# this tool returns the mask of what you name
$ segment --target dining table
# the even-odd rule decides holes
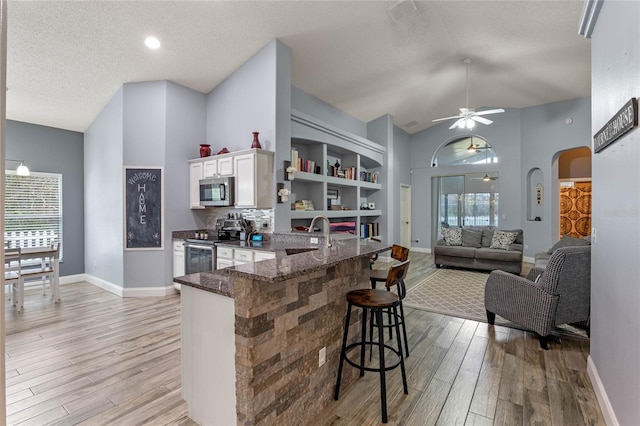
[[[59,248],[54,245],[49,246],[22,247],[20,251],[20,273],[22,277],[27,279],[31,277],[48,275],[49,277],[54,302],[60,302],[59,279]],[[17,256],[8,255],[5,248],[5,266],[18,260]]]

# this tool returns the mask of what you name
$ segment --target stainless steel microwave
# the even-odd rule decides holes
[[[234,192],[235,188],[234,183],[235,177],[211,177],[199,180],[200,205],[204,207],[233,206],[234,204]]]

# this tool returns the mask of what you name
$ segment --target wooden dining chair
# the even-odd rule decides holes
[[[5,288],[8,284],[10,292],[12,295],[13,306],[17,308],[18,312],[22,311],[24,296],[24,281],[21,272],[21,247],[15,248],[5,248],[4,282]]]
[[[40,277],[48,279],[43,282],[43,287],[48,281],[52,292],[52,297],[55,302],[60,301],[59,290],[59,273],[58,268],[60,247],[58,242],[53,242],[51,245],[52,252],[48,262],[42,262],[40,266],[34,268],[32,267],[27,269],[23,268],[21,271],[21,275],[23,280]]]

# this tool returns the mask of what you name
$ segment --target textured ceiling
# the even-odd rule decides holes
[[[417,10],[395,21],[386,12],[396,1],[160,1],[89,1],[12,1],[8,3],[7,118],[15,120],[84,132],[123,83],[167,79],[206,94],[272,39],[278,38],[292,49],[292,84],[366,122],[388,113],[394,117],[394,123],[410,133],[430,127],[434,118],[454,115],[466,104],[464,58],[471,57],[469,107],[524,107],[590,95],[590,41],[576,34],[583,1],[416,1]],[[144,38],[152,33],[162,41],[162,48],[152,52],[143,45]]]

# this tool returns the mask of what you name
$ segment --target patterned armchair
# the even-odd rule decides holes
[[[548,338],[555,325],[582,323],[587,326],[587,335],[590,310],[590,286],[591,246],[559,248],[552,254],[546,267],[535,281],[501,271],[492,271],[485,286],[485,307],[489,324],[494,324],[496,314],[506,319],[522,326],[538,334],[542,348],[547,349]]]

